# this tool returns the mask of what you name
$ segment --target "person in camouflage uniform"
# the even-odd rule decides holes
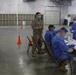
[[[43,25],[43,21],[41,19],[42,17],[40,12],[37,12],[35,16],[35,20],[32,21],[32,26],[33,32],[33,36],[37,42],[40,48],[41,48],[42,44],[42,35]],[[36,47],[34,43],[33,42],[32,51],[32,56],[35,56],[34,51],[35,53]],[[40,51],[39,52],[40,54]]]

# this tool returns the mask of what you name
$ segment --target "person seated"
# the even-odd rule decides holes
[[[71,29],[70,30],[73,35],[73,39],[76,40],[76,20],[75,18],[74,23]]]
[[[58,66],[61,71],[67,72],[66,68],[65,67],[68,63],[67,62],[69,58],[71,62],[72,59],[73,61],[74,54],[76,53],[73,52],[69,53],[68,49],[69,51],[69,49],[74,47],[75,45],[74,44],[68,45],[67,46],[64,40],[64,38],[66,34],[68,31],[66,28],[62,27],[60,30],[60,32],[52,38],[51,43],[52,41],[52,50],[54,55],[56,59],[60,60],[62,62],[58,62]]]
[[[45,34],[44,37],[45,39],[48,43],[49,44],[51,45],[51,40],[59,31],[60,30],[55,30],[55,26],[54,25],[50,25],[49,24],[48,29]]]

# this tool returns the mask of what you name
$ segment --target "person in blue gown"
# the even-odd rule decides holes
[[[59,63],[62,65],[59,66],[60,70],[66,71],[65,67],[66,63],[65,65],[66,61],[63,61],[68,59],[73,60],[74,55],[73,52],[71,53],[68,52],[69,49],[74,47],[75,45],[74,44],[68,45],[67,46],[64,40],[65,34],[68,32],[67,29],[66,30],[63,26],[60,30],[60,32],[52,38],[51,43],[52,41],[52,50],[54,55],[56,59],[60,60],[65,63]]]
[[[76,40],[76,21],[75,21],[71,29],[70,30],[73,35],[73,39]]]
[[[45,39],[48,43],[49,44],[51,45],[51,40],[59,31],[60,30],[55,30],[55,26],[54,25],[50,25],[49,24],[48,29],[45,34],[44,37]]]

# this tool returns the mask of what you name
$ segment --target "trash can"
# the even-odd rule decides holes
[[[22,25],[25,26],[26,25],[26,21],[22,21]]]

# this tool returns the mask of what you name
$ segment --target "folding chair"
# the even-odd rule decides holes
[[[38,63],[38,65],[40,60],[41,62],[41,58],[44,53],[39,52],[42,50],[38,44],[35,38],[32,36],[33,42],[34,43],[36,47],[36,52],[38,56],[39,54],[39,58]],[[43,44],[42,43],[42,45],[43,45]]]
[[[46,42],[48,41],[43,40],[45,47],[46,51],[49,56],[49,58],[46,64],[45,68],[46,68],[50,60],[53,61],[55,61],[56,60],[52,51],[52,50],[51,46]]]
[[[46,68],[50,60],[51,59],[56,65],[58,61],[61,61],[55,58],[53,53],[52,50],[51,46],[47,43],[48,42],[43,39],[43,41],[45,45],[46,50],[49,56],[49,58],[45,66],[45,68]],[[72,68],[72,64],[69,59],[68,60],[70,64],[71,75],[72,75],[72,71],[73,73]],[[52,75],[55,69],[55,66],[54,66],[52,71],[51,74]],[[59,56],[61,56],[60,54]]]
[[[27,54],[28,56],[29,54],[30,47],[32,47],[33,43],[33,41],[29,39],[28,35],[27,38],[29,42],[28,43]]]

